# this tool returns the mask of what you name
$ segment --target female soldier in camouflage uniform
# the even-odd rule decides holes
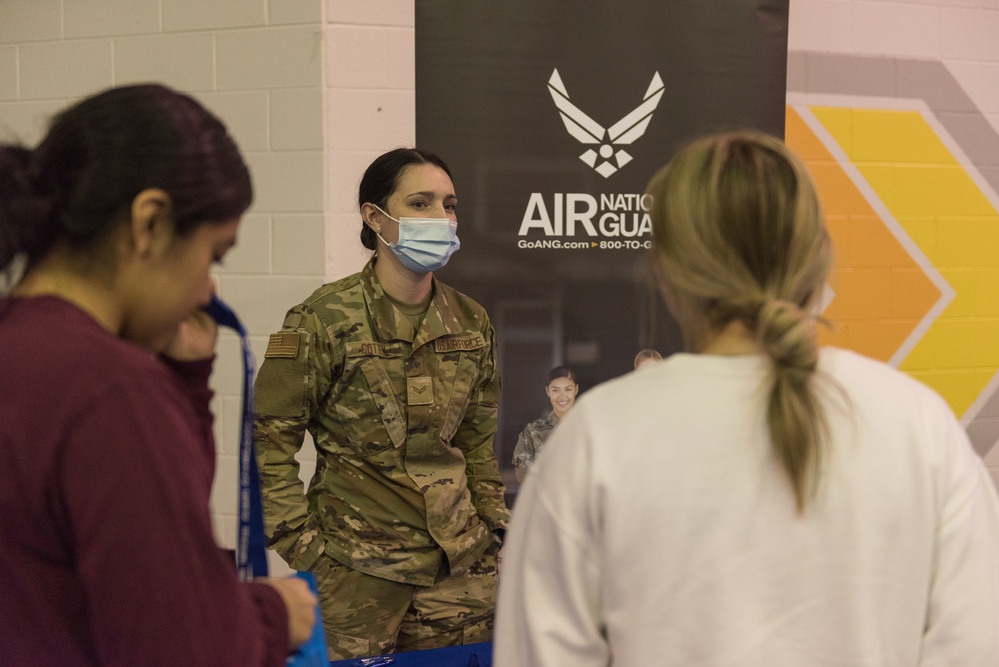
[[[572,406],[578,393],[578,386],[574,373],[565,366],[557,366],[550,371],[545,391],[551,403],[552,409],[548,416],[534,420],[526,426],[519,436],[513,455],[516,476],[519,483],[524,480],[530,467],[542,449],[545,441]]]
[[[272,546],[294,568],[316,574],[331,658],[338,659],[491,640],[499,544],[509,515],[493,446],[499,391],[493,329],[482,306],[432,277],[457,248],[455,196],[449,169],[436,155],[420,150],[398,149],[378,157],[365,172],[359,191],[363,243],[376,254],[361,272],[322,287],[288,312],[281,331],[271,336],[256,385],[256,431],[265,513]],[[307,429],[316,443],[318,462],[307,496],[303,494],[296,457]]]

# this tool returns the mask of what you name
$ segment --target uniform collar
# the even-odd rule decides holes
[[[373,326],[382,341],[399,340],[411,342],[414,348],[440,337],[461,333],[463,330],[445,293],[436,277],[432,277],[432,298],[425,316],[418,331],[414,332],[408,320],[392,305],[380,283],[375,272],[376,255],[368,263],[361,272],[360,282],[368,310],[372,314]]]

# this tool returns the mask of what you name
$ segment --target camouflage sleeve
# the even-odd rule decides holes
[[[282,330],[270,336],[264,358],[255,383],[254,427],[266,532],[270,538],[270,545],[293,569],[306,570],[323,551],[318,521],[310,514],[303,484],[299,478],[299,464],[295,457],[303,444],[306,428],[319,403],[319,398],[329,390],[332,364],[328,363],[331,354],[323,325],[309,307],[297,306],[287,314]]]
[[[520,433],[514,450],[512,462],[516,468],[526,468],[533,461],[534,453],[533,441],[529,426]]]
[[[487,324],[488,349],[482,362],[478,384],[472,389],[472,394],[464,416],[454,438],[455,445],[464,451],[466,459],[466,475],[473,505],[479,516],[490,530],[506,528],[510,514],[505,503],[503,486],[498,463],[493,447],[498,417],[498,403],[500,391],[500,380],[495,354],[495,334],[491,326]]]

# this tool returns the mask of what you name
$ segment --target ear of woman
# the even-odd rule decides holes
[[[378,219],[378,216],[380,212],[376,206],[370,203],[364,203],[360,208],[362,220],[364,224],[377,234],[381,233],[381,225]]]
[[[162,250],[169,242],[173,235],[174,227],[171,216],[171,199],[165,191],[157,188],[151,188],[142,191],[133,199],[130,212],[129,235],[131,246],[140,258],[147,259],[152,257],[155,251]]]

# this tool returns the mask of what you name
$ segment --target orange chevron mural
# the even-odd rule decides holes
[[[824,312],[824,317],[835,325],[833,329],[824,333],[824,343],[852,349],[882,361],[890,361],[942,294],[891,232],[828,149],[792,107],[787,109],[786,142],[806,161],[819,189],[827,224],[835,245],[836,259],[830,286],[834,295]]]
[[[926,113],[920,110],[869,109],[803,104],[787,106],[786,141],[806,161],[816,180],[837,254],[824,316],[834,324],[822,342],[849,348],[896,365],[935,388],[959,415],[964,415],[995,379],[999,366],[999,230],[999,219],[994,194]]]

